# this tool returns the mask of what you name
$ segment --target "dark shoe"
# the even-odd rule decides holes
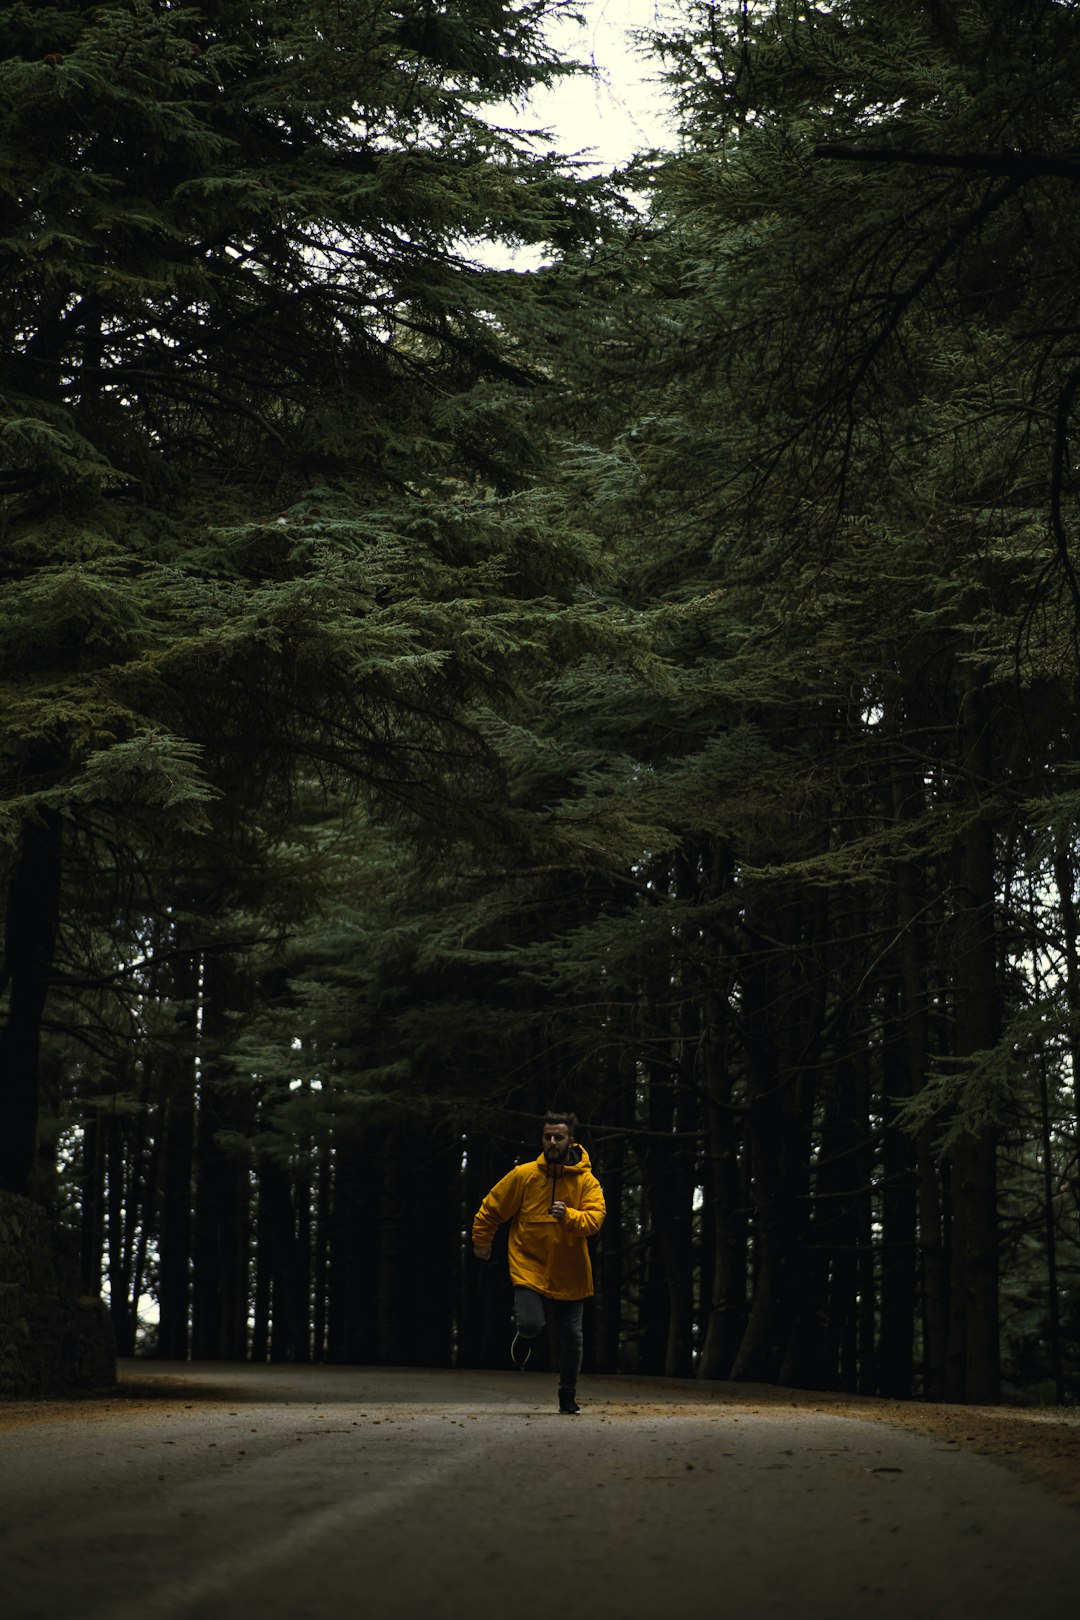
[[[581,1411],[575,1399],[575,1391],[569,1388],[559,1387],[559,1413],[568,1415],[577,1414]]]
[[[514,1366],[519,1370],[523,1370],[530,1357],[532,1347],[530,1342],[519,1333],[515,1333],[510,1350],[511,1359]]]

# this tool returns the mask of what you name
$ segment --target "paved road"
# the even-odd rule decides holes
[[[192,1393],[152,1408],[116,1404],[107,1415],[0,1431],[0,1614],[7,1620],[361,1620],[469,1620],[481,1614],[520,1620],[708,1620],[716,1614],[746,1620],[1043,1620],[1075,1613],[1080,1581],[1080,1517],[996,1463],[936,1440],[820,1410],[734,1408],[666,1384],[592,1378],[580,1417],[560,1417],[546,1375],[243,1367],[153,1368],[154,1376],[183,1372]]]

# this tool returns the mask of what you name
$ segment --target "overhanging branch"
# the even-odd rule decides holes
[[[1047,176],[1080,181],[1080,158],[1010,150],[999,152],[949,152],[883,147],[866,147],[824,143],[814,147],[813,156],[824,159],[867,164],[897,164],[956,169],[991,175],[1005,175],[1022,181]]]

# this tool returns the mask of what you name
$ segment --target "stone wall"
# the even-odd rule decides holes
[[[116,1381],[116,1350],[110,1317],[102,1298],[80,1293],[78,1253],[74,1235],[54,1228],[40,1207],[23,1198],[0,1192],[0,1399],[40,1399],[70,1391],[112,1387]]]

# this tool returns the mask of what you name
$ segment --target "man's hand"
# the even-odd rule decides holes
[[[492,1254],[492,1245],[480,1245],[474,1244],[474,1254],[477,1259],[483,1261],[490,1261]]]
[[[560,1222],[565,1220],[567,1209],[565,1202],[561,1201],[554,1201],[550,1207],[550,1213]]]

